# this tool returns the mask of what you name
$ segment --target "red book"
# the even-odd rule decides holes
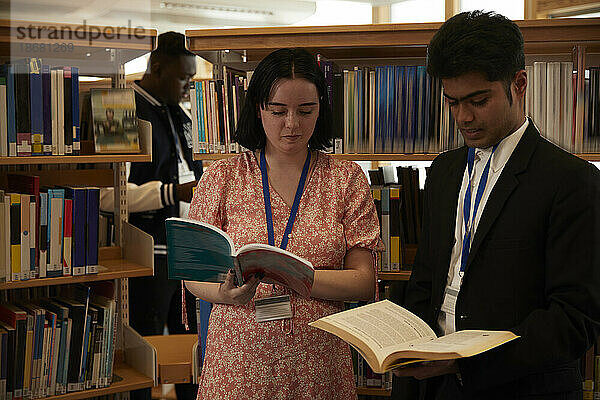
[[[72,207],[72,199],[64,199],[64,217],[63,240],[63,276],[68,276],[72,275]]]

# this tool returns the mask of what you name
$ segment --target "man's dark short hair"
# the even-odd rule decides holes
[[[516,72],[525,68],[524,45],[523,37],[519,28],[514,22],[499,14],[492,12],[484,12],[478,10],[458,14],[447,20],[436,33],[429,43],[427,54],[427,71],[431,76],[444,79],[457,77],[469,72],[481,72],[490,81],[502,81],[506,84],[508,96],[510,100],[510,84]]]
[[[265,109],[269,100],[273,86],[279,79],[303,78],[316,85],[319,97],[319,114],[312,137],[309,141],[309,147],[314,150],[322,150],[331,146],[332,128],[332,114],[330,109],[324,76],[316,61],[314,56],[304,49],[298,48],[293,49],[284,48],[275,51],[266,56],[259,64],[253,72],[248,88],[245,102],[242,108],[234,137],[234,141],[251,150],[262,149],[266,144],[266,135],[259,116],[260,108]]]
[[[194,56],[196,55],[186,48],[186,40],[184,35],[180,33],[171,31],[158,35],[157,48],[151,52],[150,56],[149,65],[156,61],[161,62],[166,60],[171,61],[176,59],[181,56]]]

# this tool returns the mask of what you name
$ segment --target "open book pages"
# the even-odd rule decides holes
[[[166,220],[169,278],[211,282],[223,282],[229,270],[235,270],[236,280],[239,286],[256,274],[262,276],[261,281],[265,283],[271,283],[283,285],[294,290],[305,297],[309,297],[311,292],[314,278],[314,269],[311,262],[285,250],[265,244],[247,244],[236,251],[233,241],[224,231],[207,223],[179,218],[170,218]]]
[[[388,300],[377,302],[321,318],[309,325],[319,328],[336,335],[357,349],[376,373],[382,373],[401,365],[417,361],[453,359],[472,356],[498,346],[518,337],[511,332],[503,331],[461,331],[439,338],[425,322],[407,310]]]

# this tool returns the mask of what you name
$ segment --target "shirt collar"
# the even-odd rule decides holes
[[[162,103],[156,99],[145,90],[137,83],[140,81],[136,81],[131,83],[131,85],[134,91],[143,97],[151,104],[155,106],[162,106]]]
[[[490,165],[491,170],[495,173],[502,169],[509,159],[524,133],[527,127],[529,122],[526,117],[524,123],[514,132],[503,139],[499,144],[493,155]],[[493,146],[483,149],[475,148],[475,156],[482,160],[487,160],[492,152]]]

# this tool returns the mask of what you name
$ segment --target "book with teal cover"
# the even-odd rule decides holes
[[[235,271],[237,285],[247,280],[256,274],[262,277],[260,282],[279,284],[292,289],[305,297],[309,297],[314,279],[314,269],[311,262],[279,248],[265,244],[250,244],[243,246],[236,251],[233,241],[224,231],[207,223],[179,218],[167,218],[166,223],[168,271],[170,279],[179,279],[208,282],[223,282],[229,270]]]

